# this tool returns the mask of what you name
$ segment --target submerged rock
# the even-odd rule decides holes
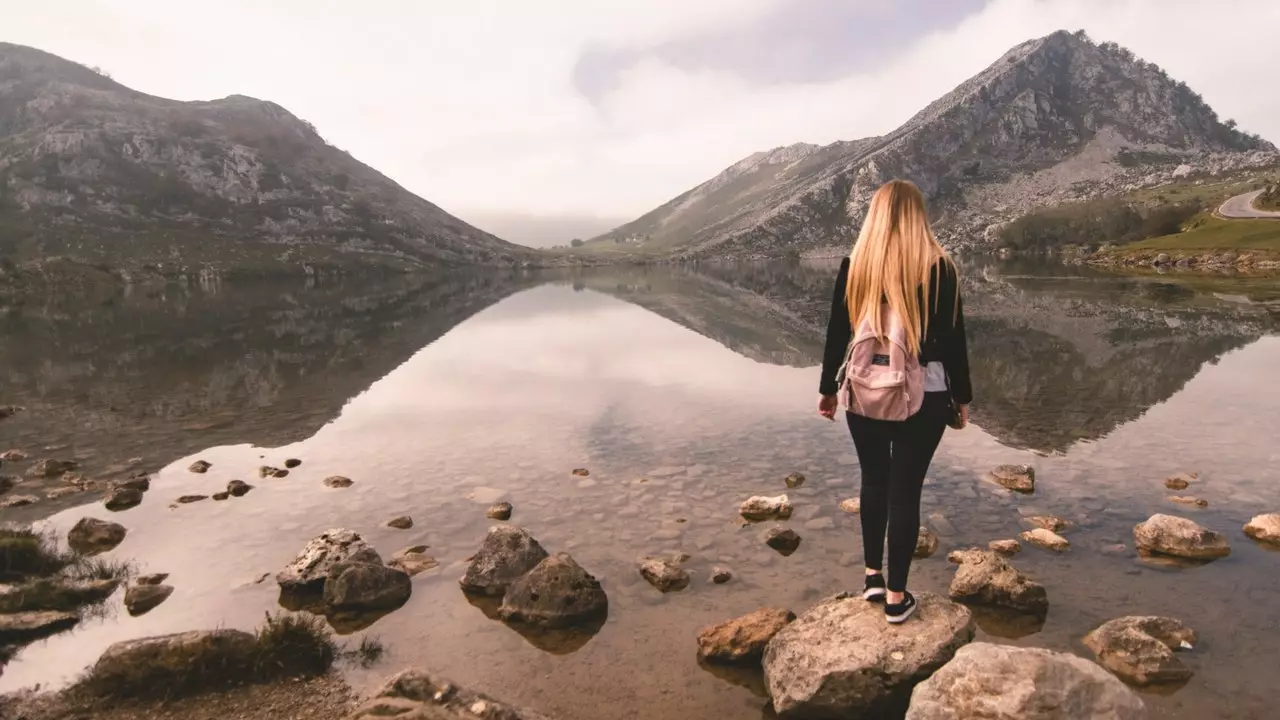
[[[121,487],[113,487],[108,490],[104,500],[104,506],[109,510],[116,511],[128,509],[136,506],[142,502],[143,496],[143,492],[135,488]]]
[[[412,528],[414,524],[412,518],[407,515],[406,515],[393,518],[385,523],[387,526],[395,529],[399,529],[403,530]]]
[[[34,464],[27,472],[28,477],[37,478],[53,478],[61,476],[65,473],[75,470],[79,467],[79,463],[75,461],[51,459],[44,459]]]
[[[236,497],[240,497],[246,494],[253,489],[253,486],[241,480],[232,480],[227,484],[226,492],[230,495]]]
[[[769,641],[788,624],[796,619],[795,614],[783,608],[763,608],[744,616],[716,625],[703,628],[697,636],[699,659],[707,662],[733,664],[760,662]]]
[[[464,591],[480,595],[501,596],[518,579],[549,556],[543,548],[525,529],[509,525],[495,525],[489,529],[481,547],[471,561],[460,583]]]
[[[711,579],[714,584],[724,584],[729,582],[733,579],[733,574],[729,569],[721,567],[713,567],[711,575]]]
[[[961,648],[950,662],[914,689],[906,720],[962,720],[968,718],[996,720],[1138,720],[1144,716],[1144,704],[1134,693],[1096,664],[1068,653],[985,643],[972,643]]]
[[[1072,523],[1060,517],[1052,515],[1037,515],[1024,518],[1026,522],[1036,528],[1047,530],[1054,533],[1059,533],[1072,527]]]
[[[1021,545],[1017,539],[1003,539],[991,541],[988,545],[988,549],[997,553],[1010,556],[1018,553],[1021,549]]]
[[[203,460],[197,460],[190,465],[188,469],[190,472],[198,474],[204,474],[213,466],[209,463]]]
[[[165,601],[175,591],[172,586],[161,584],[136,584],[127,588],[124,601],[130,615],[135,616],[145,614]]]
[[[24,612],[0,614],[0,646],[30,641],[51,635],[74,626],[79,622],[79,617],[75,612],[57,611],[33,611]]]
[[[503,501],[494,504],[487,510],[486,515],[488,518],[501,521],[506,521],[510,519],[513,511],[512,503]]]
[[[394,554],[387,564],[391,567],[397,568],[403,571],[411,577],[439,566],[439,562],[425,553],[430,547],[426,545],[415,545],[403,549]]]
[[[1175,684],[1184,682],[1192,676],[1192,671],[1174,654],[1176,649],[1192,649],[1197,639],[1194,631],[1176,619],[1151,616],[1129,616],[1109,621],[1085,636],[1083,642],[1098,658],[1099,663],[1123,679],[1136,685]]]
[[[798,472],[794,472],[784,477],[784,483],[788,489],[795,489],[800,487],[804,484],[806,479],[804,475]]]
[[[282,590],[290,592],[321,592],[328,575],[334,566],[341,563],[382,563],[380,556],[358,533],[345,529],[331,529],[309,542],[290,565],[276,575],[276,579]]]
[[[639,571],[642,577],[652,585],[664,593],[684,590],[690,584],[690,574],[680,566],[680,562],[674,558],[655,558],[651,557],[643,559]]]
[[[885,622],[882,606],[864,601],[859,597],[839,597],[824,601],[781,629],[768,644],[763,657],[766,684],[776,713],[783,718],[889,717],[902,712],[915,685],[928,677],[950,660],[957,650],[971,640],[975,632],[971,612],[963,606],[928,593],[918,593],[916,615],[900,627]]]
[[[76,552],[85,555],[91,555],[109,551],[121,543],[125,538],[127,531],[125,527],[117,523],[99,520],[94,518],[86,517],[78,521],[68,532],[67,537],[68,545]]]
[[[389,716],[406,720],[550,720],[546,716],[498,702],[487,696],[470,691],[449,680],[412,669],[403,671],[389,680],[385,686],[352,714],[349,720],[383,720]]]
[[[354,484],[352,480],[343,476],[331,476],[326,478],[323,482],[324,485],[331,488],[346,488],[351,486]]]
[[[1230,554],[1229,543],[1224,535],[1207,529],[1188,519],[1157,513],[1146,521],[1135,526],[1134,531],[1135,543],[1139,549],[1148,552],[1190,559],[1207,560],[1225,557]]]
[[[510,622],[520,622],[544,628],[564,628],[604,617],[609,609],[607,597],[598,580],[582,568],[567,553],[559,553],[543,560],[534,568],[514,583],[506,592],[499,613],[501,618]]]
[[[793,529],[776,526],[767,531],[764,537],[764,543],[786,557],[797,550],[801,542],[801,538]]]
[[[790,519],[793,509],[786,494],[773,497],[759,496],[750,497],[740,505],[740,513],[745,519],[753,521],[761,521],[773,519]]]
[[[1243,530],[1246,535],[1255,541],[1280,546],[1280,513],[1269,513],[1257,515],[1244,525]]]
[[[332,566],[323,588],[323,598],[327,607],[337,612],[368,612],[392,610],[401,607],[409,598],[413,589],[409,575],[403,570],[378,563],[358,562],[342,562]]]
[[[1180,474],[1166,478],[1164,482],[1166,488],[1173,490],[1183,490],[1189,487],[1190,484],[1198,479],[1197,473],[1180,473]]]
[[[996,553],[977,549],[953,551],[948,556],[948,561],[960,565],[949,587],[949,596],[954,600],[967,603],[1005,608],[1038,615],[1047,613],[1048,604],[1047,592],[1043,586],[1029,579]]]
[[[938,536],[926,527],[922,526],[918,530],[917,540],[914,552],[913,557],[919,559],[924,559],[932,556],[937,550],[939,543]]]
[[[1024,493],[1034,492],[1035,480],[1035,470],[1029,465],[1022,464],[1020,465],[999,465],[991,471],[990,476],[995,482],[1011,490]]]
[[[1020,538],[1024,541],[1055,552],[1063,552],[1067,550],[1070,542],[1056,533],[1044,528],[1035,528],[1035,529],[1021,533]]]
[[[1200,498],[1189,496],[1169,496],[1169,501],[1180,504],[1202,508],[1207,507],[1209,505],[1208,501]]]

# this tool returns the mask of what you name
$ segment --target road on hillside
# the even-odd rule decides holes
[[[1258,190],[1235,196],[1222,203],[1217,213],[1224,218],[1265,218],[1280,219],[1280,211],[1266,211],[1257,209],[1252,205],[1264,191]]]

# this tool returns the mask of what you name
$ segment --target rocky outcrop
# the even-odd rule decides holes
[[[952,660],[913,690],[906,720],[960,720],[970,718],[993,720],[1138,720],[1144,717],[1144,704],[1132,691],[1095,664],[1073,655],[1036,648],[1024,648],[973,642],[961,648]]]
[[[334,567],[344,563],[369,563],[382,565],[381,557],[358,533],[345,529],[331,529],[309,542],[290,565],[276,575],[276,579],[282,591],[293,593],[319,593],[323,591],[325,582]]]
[[[1139,551],[1196,560],[1210,560],[1225,557],[1230,554],[1229,544],[1225,536],[1220,533],[1207,529],[1188,519],[1157,513],[1146,521],[1135,526],[1134,531],[1135,541]]]
[[[126,591],[124,602],[130,615],[136,616],[144,614],[163,603],[175,591],[172,586],[157,583],[153,584],[145,584],[139,583],[130,586]]]
[[[1256,541],[1273,545],[1280,546],[1280,513],[1268,513],[1255,516],[1249,522],[1244,525],[1243,530],[1246,535]]]
[[[752,496],[742,503],[740,507],[740,513],[743,518],[752,521],[764,521],[774,519],[789,519],[793,510],[788,498],[785,494],[773,497],[763,496]]]
[[[698,658],[704,662],[731,664],[756,663],[760,661],[769,641],[788,624],[795,620],[795,614],[783,608],[764,608],[720,624],[704,628],[698,634]]]
[[[464,591],[479,595],[502,596],[513,583],[548,557],[548,553],[525,529],[509,525],[498,525],[490,528],[480,549],[472,559],[460,583]]]
[[[903,710],[914,687],[949,661],[958,649],[973,638],[974,626],[969,609],[928,593],[918,594],[919,609],[909,622],[896,627],[885,622],[882,607],[853,597],[838,597],[822,602],[779,631],[768,644],[763,659],[765,679],[775,712],[782,718],[886,717]]]
[[[672,558],[658,558],[650,557],[642,560],[639,571],[642,577],[652,585],[664,593],[682,590],[688,586],[690,581],[690,573],[681,567],[682,557]]]
[[[68,531],[67,538],[68,544],[75,552],[85,555],[91,555],[109,551],[121,543],[125,538],[127,531],[125,527],[117,523],[87,517],[81,519]]]
[[[519,622],[543,628],[564,628],[604,617],[608,611],[607,597],[598,580],[580,566],[567,553],[560,553],[543,560],[527,574],[515,581],[506,592],[499,613],[500,617],[511,622]]]
[[[1194,631],[1176,619],[1150,616],[1130,616],[1109,621],[1085,636],[1083,642],[1098,658],[1099,663],[1126,681],[1140,686],[1183,683],[1192,676],[1192,672],[1175,654],[1175,650],[1191,650],[1197,639]]]
[[[392,678],[374,696],[351,715],[347,720],[380,720],[391,717],[401,720],[552,720],[542,714],[504,704],[489,697],[466,689],[449,680],[413,669],[402,672]]]
[[[1047,614],[1048,604],[1047,592],[1043,586],[1029,579],[995,552],[971,549],[951,552],[947,559],[959,566],[949,588],[949,597],[960,602],[1003,608],[1038,615]]]
[[[340,613],[359,612],[377,612],[393,610],[406,603],[412,592],[410,577],[405,571],[377,563],[355,561],[335,563],[330,569],[323,587],[323,597],[325,605],[329,610]]]

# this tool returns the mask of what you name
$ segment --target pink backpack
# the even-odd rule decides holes
[[[846,353],[845,361],[837,375],[839,401],[849,412],[872,419],[891,421],[904,421],[920,410],[923,401],[925,372],[917,356],[908,349],[905,326],[887,302],[880,305],[880,320],[886,334],[884,341],[877,337],[869,320],[865,319],[858,325]]]

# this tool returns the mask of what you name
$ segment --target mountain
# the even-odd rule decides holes
[[[754,154],[651,212],[594,240],[595,244],[625,245],[639,252],[689,258],[845,254],[864,216],[867,199],[885,181],[897,177],[913,180],[929,197],[939,237],[954,248],[980,246],[988,229],[1040,206],[1112,193],[1129,185],[1150,185],[1199,172],[1277,164],[1274,145],[1225,123],[1192,89],[1113,43],[1094,44],[1082,33],[1059,32],[1020,45],[885,136],[821,146],[802,143]]]
[[[480,264],[515,264],[532,260],[535,254],[470,226],[326,142],[311,125],[273,103],[237,95],[208,102],[180,102],[142,94],[84,66],[32,48],[0,42],[0,259],[15,263],[59,255],[128,272],[148,270],[166,274],[259,274],[316,272],[326,268],[383,267],[402,269]]]

